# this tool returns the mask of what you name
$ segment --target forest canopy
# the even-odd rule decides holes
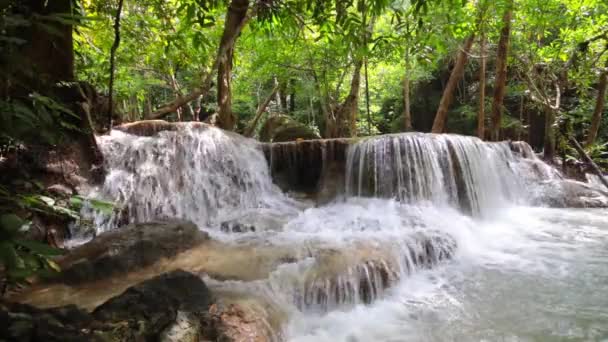
[[[148,119],[212,121],[221,127],[266,140],[320,137],[331,138],[414,131],[476,135],[485,140],[524,139],[551,158],[558,154],[576,156],[568,140],[579,139],[594,156],[601,156],[608,133],[604,103],[608,62],[608,4],[601,0],[414,0],[410,1],[364,0],[327,1],[315,0],[162,0],[57,0],[51,5],[33,0],[22,3],[6,1],[2,13],[2,49],[20,57],[31,52],[24,48],[38,38],[19,29],[44,31],[51,41],[59,41],[64,54],[40,55],[46,62],[52,57],[55,76],[50,81],[77,80],[91,85],[109,99],[112,124]],[[5,100],[16,97],[10,89],[16,82],[3,84]],[[288,134],[274,135],[282,127],[287,127]],[[35,68],[36,58],[22,69]],[[31,81],[28,87],[44,95]],[[14,79],[25,78],[8,69]]]

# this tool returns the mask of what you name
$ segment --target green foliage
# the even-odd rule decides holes
[[[0,265],[5,284],[3,292],[8,284],[20,283],[35,275],[47,275],[59,271],[59,267],[52,259],[52,257],[62,254],[62,251],[40,242],[24,239],[23,234],[30,225],[15,214],[0,214]]]

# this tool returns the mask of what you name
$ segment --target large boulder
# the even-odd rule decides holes
[[[296,121],[291,117],[284,115],[275,115],[269,117],[262,126],[259,135],[259,140],[263,142],[282,142],[302,140],[320,139],[320,136],[313,130],[309,127]]]
[[[211,293],[203,281],[197,276],[180,270],[176,270],[150,279],[129,288],[123,293],[109,300],[90,313],[80,309],[74,305],[48,309],[39,309],[25,304],[7,303],[0,305],[0,318],[3,323],[0,327],[0,340],[19,341],[190,341],[206,340],[205,335],[213,332],[204,332],[201,321],[208,320],[208,311],[212,301]],[[189,321],[188,325],[183,324],[185,319]]]
[[[122,340],[128,341],[137,340],[157,340],[159,336],[191,336],[200,334],[200,325],[196,324],[196,319],[204,317],[212,302],[211,293],[203,281],[197,276],[181,270],[177,270],[169,273],[160,275],[129,288],[119,296],[112,298],[94,310],[93,316],[97,321],[110,322],[117,328],[105,333],[112,337],[118,337]],[[190,322],[184,326],[184,321]],[[173,334],[167,332],[172,330]]]
[[[226,341],[274,341],[275,337],[262,312],[245,302],[241,304],[215,298],[200,277],[179,269],[144,281],[131,287],[97,307],[90,313],[72,305],[47,309],[41,309],[30,305],[6,302],[0,302],[0,341],[84,341],[101,341],[105,342],[124,341],[161,341],[165,342]]]
[[[544,205],[552,207],[563,208],[608,208],[608,193],[590,184],[568,179],[560,179],[548,181],[540,185],[534,192],[534,196],[533,200],[534,204]]]
[[[74,284],[98,280],[133,271],[153,264],[163,258],[171,258],[210,239],[208,234],[200,230],[193,223],[184,221],[160,221],[147,223],[133,224],[103,233],[84,245],[78,247],[63,259],[59,263],[63,271],[56,279],[67,284]]]

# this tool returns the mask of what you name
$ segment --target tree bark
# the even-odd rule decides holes
[[[474,41],[475,35],[471,34],[465,41],[463,48],[459,53],[454,67],[451,73],[447,84],[442,96],[435,118],[432,128],[432,133],[444,133],[447,120],[448,111],[453,98],[453,93],[464,73],[464,69],[467,61],[469,52]]]
[[[245,137],[251,137],[259,120],[264,112],[266,112],[266,109],[272,100],[279,88],[276,84],[273,89],[269,95],[264,101],[258,108],[254,117],[251,123],[244,133]]]
[[[479,106],[478,117],[477,134],[480,139],[485,140],[485,99],[486,77],[486,41],[485,34],[482,33],[480,40],[480,56],[481,54],[479,77]]]
[[[491,138],[494,142],[500,140],[500,132],[506,83],[507,75],[507,61],[509,45],[512,12],[513,10],[513,2],[510,1],[503,17],[503,25],[498,45],[496,61],[496,74],[493,98],[492,107]]]
[[[552,108],[546,107],[545,110],[545,120],[544,143],[544,151],[543,155],[546,160],[553,162],[555,155],[555,135],[553,126],[555,118],[556,112]]]
[[[114,40],[110,52],[110,69],[109,92],[109,97],[108,101],[109,105],[109,127],[112,127],[112,122],[114,114],[114,108],[113,101],[115,70],[115,60],[116,52],[120,44],[120,22],[121,16],[124,0],[119,0],[117,10],[114,21]]]
[[[350,86],[349,94],[339,107],[335,114],[335,122],[333,122],[331,126],[328,125],[329,130],[326,135],[327,138],[352,137],[356,135],[356,125],[361,76],[361,71],[363,64],[362,58],[361,58],[354,62],[354,68]]]
[[[247,20],[247,13],[249,9],[249,0],[232,0],[229,6],[226,17],[223,34],[220,43],[218,57],[218,69],[217,80],[218,92],[217,96],[218,106],[218,123],[221,128],[229,130],[233,130],[236,124],[237,119],[232,111],[231,87],[232,67],[234,48],[235,41]]]
[[[598,87],[598,93],[594,110],[592,118],[591,125],[586,142],[586,146],[592,145],[595,141],[598,133],[605,104],[606,91],[608,84],[608,62],[605,69],[600,75]]]
[[[403,91],[404,109],[403,113],[404,119],[404,127],[405,131],[411,131],[412,129],[411,111],[410,100],[410,78],[409,74],[410,70],[409,46],[406,46],[405,57],[405,70],[403,82]]]

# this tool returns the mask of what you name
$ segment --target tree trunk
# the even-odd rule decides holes
[[[468,54],[474,41],[475,35],[471,34],[466,40],[462,49],[459,53],[454,67],[451,73],[447,84],[442,96],[435,118],[432,129],[432,133],[443,133],[445,129],[449,107],[453,99],[453,93],[464,73],[464,69],[468,58]]]
[[[237,120],[231,108],[231,88],[232,66],[235,41],[247,20],[247,14],[249,7],[249,0],[232,0],[229,6],[226,17],[223,34],[220,43],[218,55],[218,67],[217,82],[218,90],[217,94],[218,108],[218,123],[221,128],[229,130],[233,130],[236,124]]]
[[[606,66],[607,69],[600,74],[600,78],[598,86],[598,93],[594,110],[592,118],[591,125],[586,142],[586,146],[590,146],[594,143],[598,133],[601,121],[602,114],[604,109],[606,95],[606,91],[608,84],[608,62]]]
[[[480,56],[481,54],[479,77],[479,108],[478,117],[477,134],[480,139],[485,140],[485,99],[486,77],[486,43],[485,34],[482,33],[480,40]]]
[[[412,129],[411,111],[410,98],[410,78],[409,74],[410,70],[409,47],[406,47],[405,58],[405,72],[403,82],[403,89],[404,109],[403,113],[404,119],[404,127],[405,131],[411,131]]]
[[[555,156],[555,136],[553,124],[555,119],[555,114],[556,114],[554,110],[550,108],[545,108],[545,120],[544,143],[544,158],[548,161],[553,161]]]
[[[507,61],[509,45],[512,12],[513,10],[513,3],[510,1],[503,17],[503,25],[498,45],[496,61],[496,74],[492,107],[491,139],[494,141],[500,140],[500,132],[506,83],[507,75]]]
[[[255,115],[249,127],[245,130],[244,135],[247,137],[251,137],[259,120],[264,112],[266,112],[266,109],[272,100],[279,88],[276,84],[268,97],[267,97],[263,103],[261,103],[257,110]]]
[[[326,138],[351,137],[356,136],[356,123],[357,117],[360,86],[361,71],[363,64],[363,59],[358,59],[354,64],[354,68],[350,86],[349,94],[335,113],[335,122],[332,126],[331,131],[326,134]]]

